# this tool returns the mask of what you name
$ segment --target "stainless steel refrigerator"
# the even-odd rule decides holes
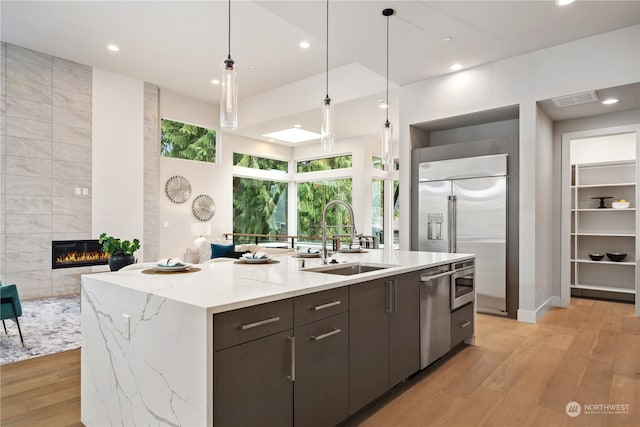
[[[475,281],[477,312],[506,315],[506,264],[507,200],[507,154],[428,162],[419,164],[418,239],[418,249],[422,251],[469,253],[476,254]]]

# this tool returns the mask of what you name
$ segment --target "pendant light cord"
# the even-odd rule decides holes
[[[326,98],[329,98],[328,92],[329,74],[329,0],[327,0],[326,3]]]
[[[231,27],[231,9],[230,11],[231,5],[231,0],[229,0],[228,3],[228,59],[231,59],[230,53],[230,49]]]
[[[386,122],[388,122],[389,104],[389,16],[387,16],[386,37],[386,108]]]

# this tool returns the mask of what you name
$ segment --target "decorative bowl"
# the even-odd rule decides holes
[[[624,253],[613,252],[611,253],[606,253],[607,257],[612,261],[616,262],[620,262],[624,260],[627,255],[628,254]]]
[[[604,258],[604,254],[593,253],[588,255],[593,261],[600,261]]]
[[[612,202],[612,208],[617,209],[625,209],[629,208],[630,204],[629,202]]]

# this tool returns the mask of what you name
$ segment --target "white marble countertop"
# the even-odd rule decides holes
[[[83,275],[93,280],[130,289],[206,309],[209,314],[222,312],[277,300],[413,271],[470,258],[475,255],[428,252],[372,250],[368,249],[362,253],[337,253],[333,257],[340,262],[361,262],[395,265],[393,267],[350,276],[345,276],[306,271],[299,268],[299,258],[288,255],[272,257],[279,263],[259,264],[239,264],[232,261],[200,264],[196,265],[201,271],[177,274],[145,274],[140,270],[134,270]],[[319,258],[305,258],[306,269],[320,266],[321,262]]]

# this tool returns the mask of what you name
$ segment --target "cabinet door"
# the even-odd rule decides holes
[[[276,427],[293,425],[293,383],[289,378],[292,368],[290,337],[293,331],[289,330],[215,352],[214,357],[214,423],[215,427],[228,426],[272,426]]]
[[[419,273],[408,273],[392,277],[393,304],[392,311],[389,317],[390,322],[389,337],[389,387],[393,386],[401,382],[419,370],[420,362],[420,303],[419,286],[420,282]]]
[[[350,414],[352,414],[385,392],[388,388],[388,369],[389,361],[388,357],[389,315],[389,287],[385,280],[375,280],[350,286],[349,305],[350,326],[349,330],[350,404]]]
[[[294,333],[296,341],[296,372],[294,386],[294,425],[308,427],[323,427],[336,425],[348,417],[349,413],[348,399],[349,381],[348,360],[349,340],[348,332],[349,322],[348,313],[343,313],[295,328]]]

